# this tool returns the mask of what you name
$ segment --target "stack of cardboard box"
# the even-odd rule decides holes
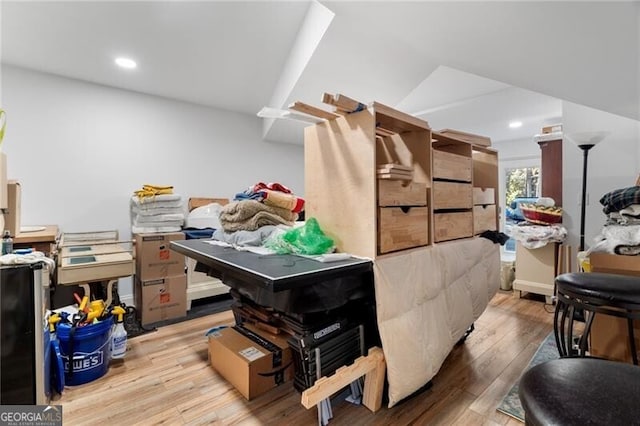
[[[170,240],[185,240],[185,235],[181,232],[173,232],[170,233],[134,234],[136,250],[136,276],[134,288],[135,303],[143,325],[186,316],[187,299],[186,294],[187,281],[184,256],[170,249]]]

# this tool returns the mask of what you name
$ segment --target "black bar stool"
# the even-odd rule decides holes
[[[634,364],[638,366],[638,360],[634,334],[633,319],[640,319],[640,278],[613,274],[595,273],[568,273],[557,276],[555,280],[557,288],[557,302],[554,317],[554,332],[559,353],[561,357],[579,356],[584,357],[588,350],[588,338],[595,313],[600,313],[627,319],[630,347]],[[584,313],[585,324],[584,329],[575,346],[574,343],[574,317],[577,309],[582,309]]]
[[[589,358],[562,358],[543,363],[533,367],[524,373],[519,383],[519,396],[525,412],[525,425],[608,425],[640,425],[640,405],[637,400],[640,390],[640,367],[625,363]]]

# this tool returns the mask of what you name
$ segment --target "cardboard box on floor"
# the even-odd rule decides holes
[[[628,327],[626,319],[596,313],[592,326],[590,337],[590,349],[591,355],[608,359],[626,362],[632,362],[628,333]],[[589,257],[592,272],[597,272],[636,276],[640,276],[640,256],[626,256],[603,253],[592,253]],[[636,348],[640,350],[640,321],[634,320],[634,333],[636,344]]]
[[[185,256],[170,249],[170,241],[175,240],[185,240],[185,235],[181,232],[173,232],[171,233],[134,234],[136,255],[136,274],[139,280],[144,281],[176,276],[184,274],[186,265],[185,260]]]
[[[210,363],[214,369],[228,381],[248,400],[252,399],[293,378],[293,367],[291,350],[285,337],[268,333],[251,326],[247,325],[227,328],[216,331],[209,335],[208,339]]]
[[[137,279],[134,289],[135,304],[139,313],[141,322],[144,325],[166,320],[178,318],[186,316],[187,308],[187,300],[186,289],[187,285],[186,274],[181,275],[152,280],[141,281]]]

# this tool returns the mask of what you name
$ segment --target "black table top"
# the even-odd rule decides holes
[[[361,274],[372,270],[373,263],[367,259],[354,258],[326,263],[295,255],[262,255],[246,251],[240,251],[230,247],[225,247],[211,244],[201,238],[190,240],[179,240],[170,242],[171,249],[194,259],[223,274],[227,273],[258,286],[273,292],[277,292],[309,286],[320,281],[325,281],[340,276],[355,274]]]

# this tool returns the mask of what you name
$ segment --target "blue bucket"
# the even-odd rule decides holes
[[[57,337],[59,341],[64,364],[65,384],[73,386],[90,382],[103,376],[108,370],[110,358],[110,338],[113,321],[111,317],[98,323],[76,328],[73,341],[73,371],[71,371],[69,362],[70,342],[70,334],[71,326],[67,324],[57,324]]]

